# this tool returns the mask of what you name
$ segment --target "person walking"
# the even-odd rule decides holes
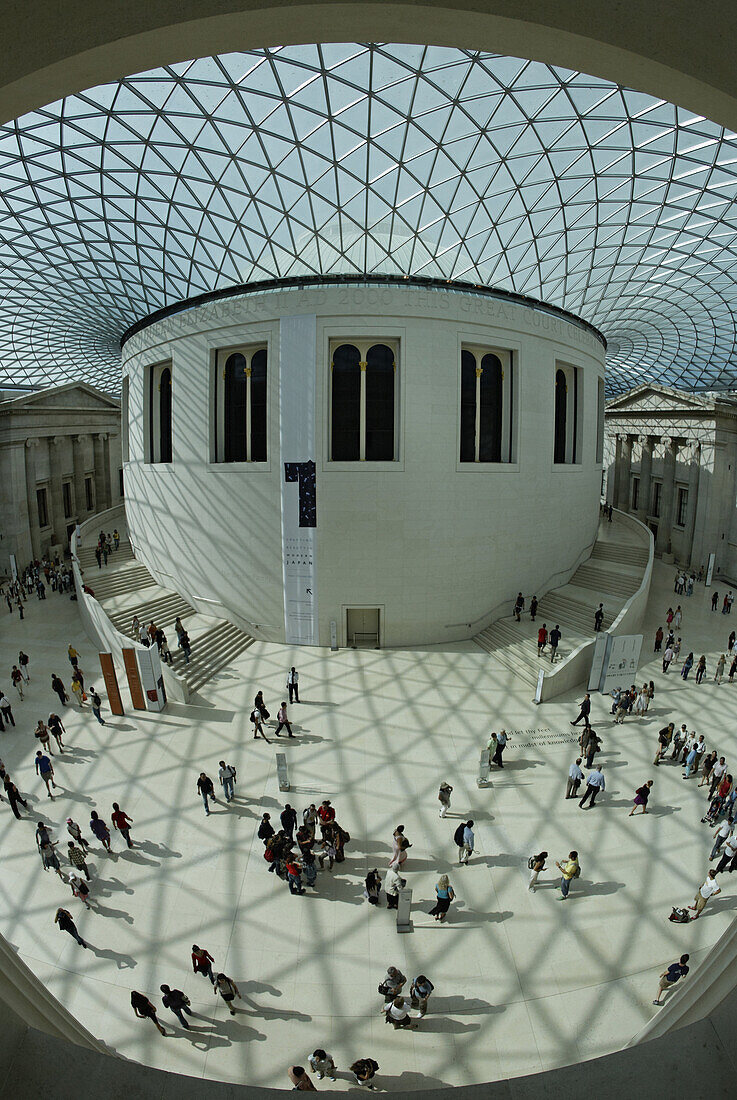
[[[298,1065],[289,1066],[288,1072],[288,1076],[293,1086],[292,1091],[317,1091],[314,1085],[303,1067]]]
[[[14,727],[15,723],[11,703],[5,694],[0,691],[0,709],[4,722]]]
[[[671,722],[660,730],[658,734],[658,745],[656,751],[655,757],[653,762],[654,766],[658,766],[660,761],[665,755],[668,747],[672,739],[674,730],[674,723]]]
[[[36,753],[35,760],[35,770],[37,775],[40,775],[46,786],[48,797],[53,799],[51,788],[57,789],[54,779],[54,771],[53,766],[49,758],[39,749]]]
[[[672,964],[660,975],[657,995],[652,1003],[657,1006],[662,1005],[661,998],[663,993],[673,989],[675,985],[680,979],[688,974],[689,968],[687,964],[689,960],[689,954],[683,954],[677,962]]]
[[[585,727],[589,727],[590,725],[589,717],[591,708],[590,694],[586,693],[580,705],[579,713],[575,721],[571,721],[571,726],[576,726],[583,718]]]
[[[545,862],[548,857],[547,851],[544,851],[534,856],[530,857],[528,864],[531,873],[528,885],[528,891],[535,892],[539,875],[545,868]]]
[[[674,631],[678,631],[681,625],[682,621],[682,610],[680,605],[677,605],[673,618],[673,627]]]
[[[68,858],[71,865],[84,873],[86,880],[90,881],[91,878],[86,860],[86,855],[84,851],[76,846],[73,841],[68,841]]]
[[[434,990],[434,985],[424,974],[420,974],[411,982],[410,989],[410,1002],[412,1007],[418,1009],[419,1018],[423,1018],[426,1015],[428,1002],[429,998]]]
[[[551,664],[555,661],[559,644],[562,636],[560,628],[557,623],[553,630],[550,631],[549,636],[549,640],[551,648]]]
[[[318,813],[315,804],[310,804],[303,812],[303,823],[310,832],[313,840],[315,839],[318,817]]]
[[[536,596],[537,595],[533,595],[530,605],[530,613],[531,621],[534,622],[535,620],[538,607],[538,600]]]
[[[379,870],[376,868],[366,874],[364,894],[370,905],[377,906],[380,904],[381,879]]]
[[[51,681],[52,690],[56,693],[62,706],[66,705],[69,701],[69,697],[62,681],[56,674],[52,674]]]
[[[521,592],[519,592],[514,605],[513,614],[515,619],[518,624],[521,620],[520,617],[521,613],[524,609],[524,598]]]
[[[289,698],[289,703],[300,702],[298,689],[299,675],[294,665],[292,666],[287,675],[287,680],[286,684]]]
[[[588,800],[592,809],[599,793],[605,791],[605,781],[601,765],[590,772],[587,778],[587,783],[585,792],[579,803],[579,807],[583,808]]]
[[[716,869],[717,875],[728,869],[731,874],[737,867],[737,830],[733,830],[724,843],[724,848],[718,865]]]
[[[17,786],[11,781],[10,777],[6,774],[4,781],[4,789],[13,813],[16,819],[20,820],[21,816],[18,810],[18,802],[28,811],[28,803],[22,796],[18,790]]]
[[[306,892],[302,884],[301,873],[301,866],[296,857],[293,853],[288,853],[285,858],[285,865],[289,890],[291,895],[302,895]]]
[[[78,653],[71,643],[70,643],[68,647],[68,657],[73,670],[76,670],[78,666],[79,655]]]
[[[130,830],[133,822],[125,812],[120,809],[119,804],[116,802],[112,804],[113,812],[111,818],[113,825],[121,834],[125,840],[129,849],[134,847],[133,843],[130,838]]]
[[[376,1089],[371,1081],[380,1067],[374,1059],[368,1058],[357,1059],[349,1068],[354,1077],[355,1083],[360,1086],[364,1086],[371,1090]]]
[[[681,676],[684,681],[687,680],[694,663],[694,657],[693,652],[689,652],[683,664],[681,671]]]
[[[643,815],[647,813],[647,804],[650,792],[653,785],[653,781],[649,780],[642,786],[636,790],[633,806],[628,816],[633,816],[637,808],[641,806]]]
[[[712,798],[716,789],[720,783],[727,770],[726,759],[724,756],[720,757],[717,762],[716,755],[716,750],[713,754],[714,761],[711,767],[711,777],[709,793],[709,798]],[[704,776],[706,776],[706,759],[704,762]],[[705,781],[703,777],[699,787]]]
[[[473,829],[474,821],[470,819],[459,825],[454,834],[454,839],[459,851],[459,865],[467,865],[474,850],[474,836]]]
[[[214,791],[214,787],[211,779],[203,772],[201,772],[197,782],[197,792],[201,795],[203,802],[206,816],[210,815],[209,801],[210,797],[215,803],[217,800]]]
[[[221,972],[217,974],[214,985],[214,993],[219,994],[228,1007],[231,1016],[236,1016],[236,1011],[233,1006],[233,1001],[236,996],[240,999],[242,999],[237,986],[233,979]]]
[[[41,720],[39,720],[34,735],[42,747],[43,750],[50,755],[53,755],[50,749],[50,735],[46,724]]]
[[[17,665],[13,665],[11,672],[11,681],[18,693],[20,700],[24,700],[23,683],[23,677]]]
[[[72,679],[71,689],[73,694],[80,709],[84,709],[84,704],[87,698],[86,694],[83,687],[82,681],[76,675]]]
[[[683,779],[688,779],[695,770],[697,766],[697,761],[696,742],[694,742],[688,752],[686,759],[686,769],[682,776]]]
[[[702,913],[710,897],[715,896],[721,892],[716,880],[717,870],[710,869],[706,879],[697,892],[694,899],[694,904],[687,907],[694,911],[694,915],[691,920],[696,920]]]
[[[270,814],[266,811],[262,817],[257,834],[259,838],[265,843],[272,837],[275,835],[275,831],[270,821]]]
[[[208,977],[212,984],[215,985],[215,977],[212,966],[214,959],[207,950],[193,943],[191,951],[191,960],[194,974],[201,973]]]
[[[538,655],[542,656],[548,641],[548,631],[544,622],[538,630],[538,640],[537,638]]]
[[[79,844],[85,854],[90,850],[90,846],[86,839],[82,836],[80,826],[69,817],[67,820],[67,830],[69,834],[77,844]]]
[[[256,739],[260,734],[262,738],[268,742],[268,738],[266,738],[263,728],[261,711],[256,707],[254,707],[249,716],[254,728],[254,739]]]
[[[454,788],[446,782],[444,781],[440,783],[438,795],[438,800],[440,804],[439,818],[444,818],[450,808],[451,802],[451,795]]]
[[[99,817],[97,811],[91,811],[90,827],[91,831],[96,838],[100,841],[107,852],[111,853],[110,835],[108,827],[104,820]]]
[[[570,767],[567,781],[565,799],[577,797],[580,784],[584,778],[584,774],[581,768],[582,758],[578,757]]]
[[[143,1019],[150,1018],[162,1036],[166,1036],[167,1033],[158,1020],[155,1008],[151,1001],[141,993],[135,990],[131,992],[131,1005],[136,1016]]]
[[[87,948],[87,944],[78,932],[76,925],[69,911],[59,906],[56,912],[54,923],[58,924],[60,930],[66,932],[74,938],[81,947]]]
[[[66,731],[62,721],[59,715],[53,713],[49,715],[48,724],[48,728],[53,735],[58,745],[59,751],[64,752],[64,747],[62,738]]]
[[[24,651],[20,650],[19,653],[18,663],[23,679],[26,684],[30,684],[29,661],[29,656]]]
[[[94,687],[90,687],[90,692],[91,708],[93,713],[99,724],[105,725],[106,723],[101,716],[101,707],[102,703],[99,695],[96,691]]]
[[[237,774],[235,767],[226,764],[224,760],[219,761],[219,779],[223,790],[226,803],[234,799],[234,786]]]
[[[429,912],[437,922],[443,922],[447,915],[451,903],[455,897],[454,891],[447,875],[444,874],[439,877],[435,887],[436,895],[436,902],[433,908]]]
[[[312,1054],[308,1055],[308,1063],[312,1072],[316,1075],[318,1079],[323,1079],[326,1075],[331,1081],[336,1081],[335,1073],[337,1068],[333,1057],[321,1048],[317,1048]]]
[[[661,650],[664,634],[662,627],[663,626],[659,626],[657,630],[655,635],[654,648],[654,652],[660,652]]]
[[[703,681],[706,673],[707,664],[705,655],[702,655],[699,659],[696,672],[696,683],[699,684]]]
[[[726,659],[725,655],[723,653],[718,660],[715,668],[714,681],[717,685],[721,684],[724,674]]]
[[[595,632],[601,632],[604,615],[603,603],[600,603],[594,614],[594,628]]]
[[[721,823],[713,834],[714,841],[709,858],[710,863],[716,858],[721,848],[732,832],[732,826],[726,817]]]
[[[294,840],[294,831],[297,826],[297,816],[295,811],[288,802],[280,815],[280,819],[283,831],[292,844]]]
[[[162,1005],[172,1011],[178,1019],[180,1023],[185,1029],[189,1029],[189,1025],[184,1017],[184,1013],[191,1016],[190,999],[180,989],[171,989],[167,984],[163,984],[159,987],[162,993]]]
[[[674,651],[672,645],[668,644],[663,654],[662,663],[662,670],[664,674],[667,673],[670,664],[674,657]]]
[[[574,878],[580,877],[580,866],[578,858],[578,852],[572,849],[565,864],[556,860],[556,867],[560,870],[562,875],[560,885],[562,900],[568,900],[571,883]]]
[[[287,704],[283,701],[280,706],[277,713],[277,720],[278,724],[276,730],[276,736],[280,736],[280,732],[282,728],[286,728],[289,738],[293,737],[291,726],[288,720],[287,711]]]
[[[69,883],[71,890],[73,896],[82,901],[85,906],[89,911],[92,908],[89,901],[90,889],[84,880],[74,873],[69,876]]]

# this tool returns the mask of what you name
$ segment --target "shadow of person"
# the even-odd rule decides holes
[[[578,881],[579,891],[571,891],[570,897],[578,896],[605,895],[613,894],[626,887],[625,883],[610,881],[597,883],[579,879]]]
[[[470,909],[457,908],[451,909],[447,918],[442,924],[443,927],[457,926],[463,924],[480,926],[485,923],[500,923],[513,917],[513,911],[496,911],[486,912]]]
[[[113,891],[123,892],[130,895],[136,893],[132,888],[128,886],[119,879],[113,877],[109,879],[104,879],[96,878],[95,881],[96,892],[102,896],[110,896]],[[100,887],[104,887],[101,891]]]
[[[136,841],[135,842],[135,850],[143,851],[151,855],[157,855],[163,858],[182,858],[182,853],[171,849],[163,844],[157,844],[150,840]]]
[[[494,1005],[476,997],[468,997],[460,995],[438,996],[433,995],[430,1002],[430,1011],[432,1016],[458,1015],[495,1014],[505,1011],[506,1005]]]
[[[122,860],[140,865],[160,866],[159,861],[147,858],[137,848],[131,849],[126,848],[123,851],[114,853]]]
[[[101,915],[118,919],[123,919],[129,924],[134,924],[134,918],[124,910],[116,909],[102,905],[94,900],[91,902],[93,910]]]
[[[266,993],[278,997],[283,996],[282,991],[276,987],[264,982],[252,980],[244,982],[242,986],[239,986],[242,990],[243,995],[250,997],[257,993]]]
[[[398,1076],[389,1076],[380,1071],[376,1079],[379,1083],[382,1090],[388,1092],[396,1092],[407,1093],[416,1091],[420,1093],[424,1090],[450,1088],[449,1084],[441,1080],[413,1071],[406,1071]],[[353,1074],[339,1073],[335,1075],[354,1082]]]
[[[112,959],[120,970],[128,968],[132,969],[136,967],[137,962],[132,956],[117,952],[110,949],[104,949],[98,948],[88,942],[88,947],[96,957],[103,959]]]
[[[466,1033],[480,1030],[480,1025],[476,1023],[472,1024],[465,1024],[452,1018],[433,1015],[427,1015],[419,1023],[419,1030],[423,1032],[457,1034]]]

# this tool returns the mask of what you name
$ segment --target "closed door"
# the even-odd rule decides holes
[[[348,608],[346,615],[346,624],[348,645],[355,648],[365,646],[378,648],[380,643],[380,608]]]

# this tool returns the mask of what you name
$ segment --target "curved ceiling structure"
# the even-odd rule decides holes
[[[410,275],[479,284],[537,298],[581,316],[607,337],[610,393],[650,380],[700,390],[736,388],[735,317],[737,138],[717,125],[670,104],[591,76],[519,59],[439,47],[347,44],[266,49],[202,59],[148,72],[72,96],[0,129],[0,381],[44,385],[81,378],[111,391],[118,388],[120,335],[140,318],[183,299],[250,281],[320,275]]]

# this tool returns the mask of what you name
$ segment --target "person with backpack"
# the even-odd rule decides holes
[[[260,734],[262,738],[268,742],[263,729],[261,711],[256,707],[254,707],[249,716],[254,728],[254,739],[256,739]]]
[[[192,1015],[190,999],[180,989],[171,989],[167,984],[163,984],[159,987],[162,993],[162,1004],[165,1008],[169,1008],[177,1017],[184,1028],[189,1030],[189,1025],[185,1019],[183,1014]]]
[[[528,891],[535,892],[537,882],[539,873],[545,869],[545,861],[548,856],[547,850],[528,858],[528,868],[531,872],[528,888]]]
[[[459,864],[464,865],[468,863],[474,849],[473,820],[469,820],[460,824],[455,831],[454,836],[454,840],[459,852]]]
[[[219,779],[224,792],[226,803],[231,801],[234,797],[234,786],[237,776],[237,772],[235,767],[230,765],[226,765],[224,760],[219,761]]]
[[[155,1008],[148,998],[138,991],[133,990],[131,994],[131,1004],[136,1016],[140,1018],[150,1018],[162,1036],[166,1036],[166,1031],[159,1022],[157,1017]]]
[[[439,814],[441,818],[445,817],[451,805],[451,795],[454,788],[446,782],[444,780],[440,785],[438,795],[438,800],[441,804]]]
[[[574,878],[580,877],[580,866],[578,858],[578,852],[572,849],[565,864],[556,860],[556,867],[560,870],[562,875],[560,885],[562,900],[567,900],[569,896],[570,886]]]
[[[426,1016],[428,1000],[434,989],[433,983],[423,974],[416,977],[412,982],[410,988],[410,999],[412,1007],[419,1009],[419,1018]]]

